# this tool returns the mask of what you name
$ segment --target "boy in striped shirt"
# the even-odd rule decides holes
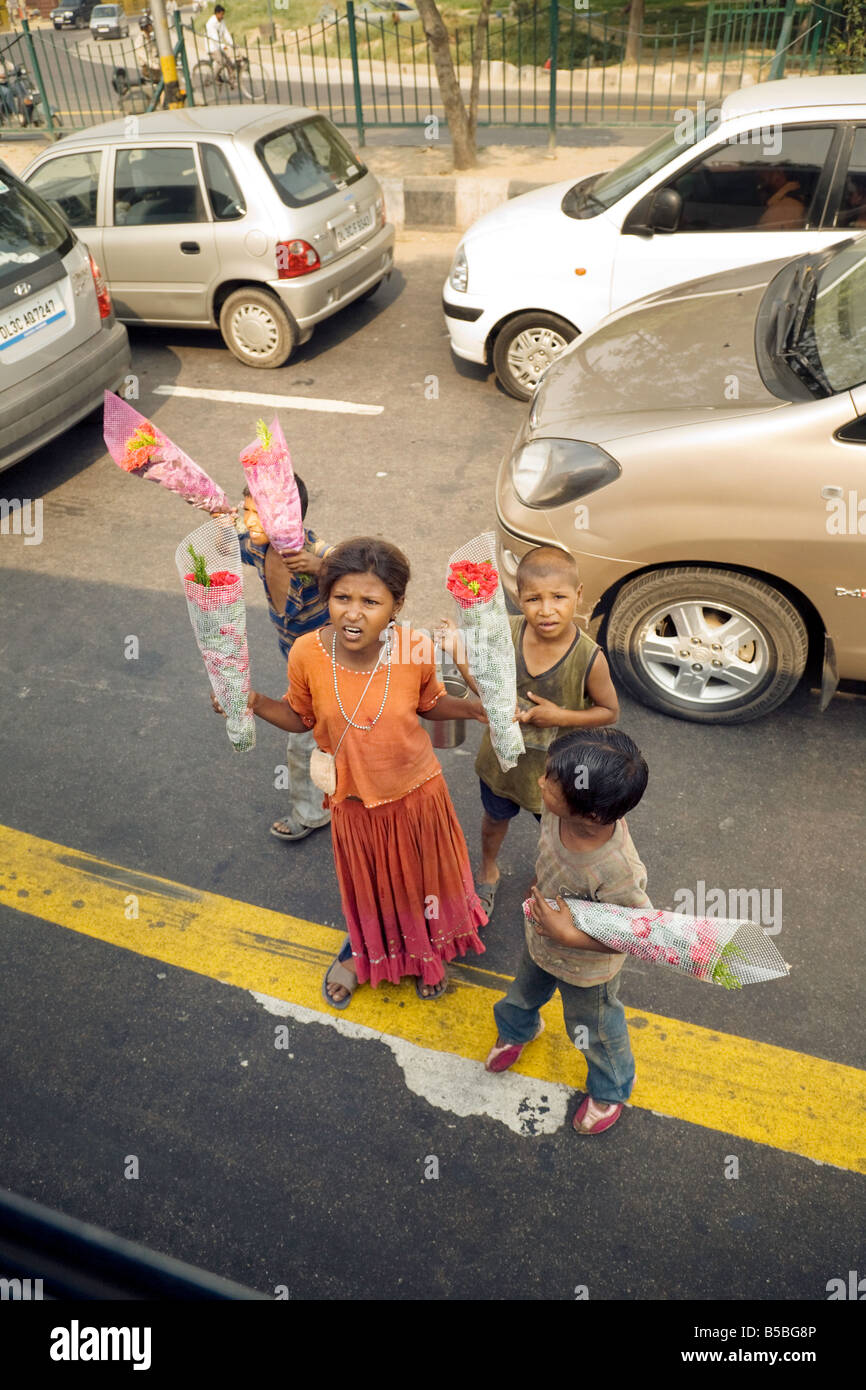
[[[563,896],[636,907],[652,906],[646,892],[646,870],[635,849],[623,817],[640,802],[648,780],[647,765],[633,741],[623,732],[600,728],[571,731],[550,744],[545,773],[540,779],[543,807],[535,883],[531,889],[532,915],[526,922],[523,954],[515,979],[505,998],[493,1006],[499,1035],[484,1064],[489,1072],[506,1071],[545,1027],[538,1011],[559,988],[567,1032],[587,1059],[587,1095],[574,1116],[573,1127],[581,1134],[601,1134],[616,1122],[633,1089],[635,1071],[624,1010],[618,996],[619,975],[625,958],[576,928]]]
[[[244,491],[242,520],[237,523],[242,560],[256,568],[264,586],[271,620],[275,627],[281,652],[287,662],[294,639],[324,625],[329,620],[328,603],[320,596],[317,579],[324,559],[333,548],[320,540],[312,530],[305,528],[305,544],[302,550],[290,555],[281,555],[271,545],[263,528],[248,486]],[[322,809],[322,793],[313,784],[309,775],[310,756],[316,745],[312,732],[287,735],[287,760],[290,812],[272,824],[270,833],[283,840],[299,840],[330,822],[330,811]],[[303,518],[307,514],[308,494],[303,480],[295,474]]]

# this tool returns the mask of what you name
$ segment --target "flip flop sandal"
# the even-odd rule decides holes
[[[335,958],[325,975],[322,986],[322,993],[327,1004],[336,1009],[341,1010],[349,1006],[353,994],[358,985],[358,979],[357,974],[346,969],[341,963],[339,958]],[[328,993],[327,988],[328,984],[335,984],[348,990],[347,996],[339,1001],[332,998]]]
[[[314,827],[300,825],[288,817],[277,821],[271,826],[271,834],[282,840],[293,841],[302,839],[312,833]],[[297,824],[300,828],[295,828]]]
[[[492,884],[488,883],[483,883],[476,885],[476,892],[482,907],[490,921],[492,917],[496,893],[501,882],[501,878]]]
[[[423,994],[422,990],[424,982],[421,976],[416,977],[415,984],[416,992],[419,998],[424,1002],[428,1002],[440,998],[446,991],[448,980],[447,975],[434,987],[434,992],[430,994]]]
[[[587,1095],[576,1111],[573,1121],[573,1127],[577,1133],[591,1135],[599,1134],[610,1128],[619,1118],[623,1109],[623,1103],[615,1103],[612,1109],[601,1114],[595,1108],[596,1103]],[[596,1117],[593,1124],[587,1125],[586,1121],[592,1105],[592,1114]]]

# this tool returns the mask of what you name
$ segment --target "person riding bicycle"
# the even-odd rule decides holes
[[[221,56],[230,64],[234,64],[234,43],[225,23],[224,18],[226,12],[224,5],[217,3],[214,8],[214,12],[207,21],[205,29],[210,57],[215,60]]]

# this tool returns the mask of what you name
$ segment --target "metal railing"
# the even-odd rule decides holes
[[[621,12],[585,10],[543,0],[515,17],[491,17],[481,61],[478,125],[548,126],[550,130],[582,124],[663,124],[701,100],[711,105],[745,83],[793,73],[837,71],[834,42],[844,30],[844,16],[825,5],[792,0],[766,6],[757,0],[708,5],[685,22],[661,10],[647,12],[634,63],[625,62],[626,22]],[[219,72],[203,33],[177,15],[175,50],[189,104],[260,101],[320,108],[339,126],[354,126],[361,144],[367,127],[431,127],[445,117],[429,45],[420,23],[402,24],[372,18],[348,0],[345,14],[238,48],[241,66]],[[67,43],[47,30],[15,34],[10,38],[56,116],[56,135],[161,103],[161,84],[119,97],[114,70],[138,71],[133,40]],[[464,90],[469,88],[476,28],[462,21],[452,25],[454,59]]]

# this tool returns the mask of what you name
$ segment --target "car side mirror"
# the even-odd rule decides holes
[[[682,210],[682,199],[678,192],[671,188],[661,188],[649,193],[634,206],[624,222],[622,230],[623,234],[645,236],[651,236],[656,232],[671,232],[677,230]]]

